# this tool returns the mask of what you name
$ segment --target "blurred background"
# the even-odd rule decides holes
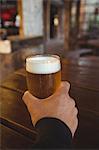
[[[99,0],[27,0],[0,0],[0,63],[0,77],[1,79],[5,78],[5,72],[9,73],[20,68],[24,66],[25,58],[30,55],[46,53],[57,54],[63,57],[70,59],[77,59],[80,57],[97,57],[98,59],[99,53]]]

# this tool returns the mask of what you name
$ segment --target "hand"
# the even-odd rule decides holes
[[[57,91],[51,96],[45,99],[39,99],[30,94],[28,91],[25,92],[23,96],[23,100],[25,103],[27,107],[31,117],[33,125],[35,125],[39,119],[46,117],[51,117],[59,119],[65,123],[68,126],[72,133],[72,135],[73,137],[76,130],[78,123],[77,115],[78,111],[76,107],[75,106],[75,101],[71,98],[70,97],[68,93],[70,88],[70,84],[67,82],[62,82],[61,85]]]

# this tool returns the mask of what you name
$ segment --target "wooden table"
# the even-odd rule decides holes
[[[95,39],[91,40],[88,40],[88,44],[98,49],[99,49],[99,39]]]
[[[92,50],[92,54],[97,56],[98,55],[99,57],[99,39],[85,39],[83,40],[79,40],[79,46],[84,48],[91,49]]]
[[[74,147],[77,148],[99,148],[99,58],[90,57],[88,58],[81,58],[77,60],[73,60],[71,61],[64,59],[62,61],[62,79],[63,81],[68,80],[71,84],[70,95],[74,98],[77,104],[79,111],[79,124],[78,129],[73,140]],[[21,99],[24,92],[27,88],[26,83],[25,69],[23,68],[8,76],[7,78],[1,85],[0,90],[1,94],[0,92],[1,118],[0,116],[1,130],[2,134],[1,135],[1,148],[24,148],[22,149],[32,148],[33,143],[35,142],[35,138],[37,133],[32,125],[30,117],[25,105]]]

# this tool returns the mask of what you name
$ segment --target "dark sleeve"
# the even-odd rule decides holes
[[[67,126],[61,121],[57,119],[53,118],[44,118],[40,120],[39,120],[36,125],[36,128],[38,132],[38,135],[36,143],[34,147],[35,148],[71,148],[72,139],[72,135],[71,132]]]

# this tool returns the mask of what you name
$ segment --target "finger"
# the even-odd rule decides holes
[[[34,103],[37,103],[39,99],[35,97],[31,94],[30,95],[29,91],[26,91],[23,96],[22,98],[27,107]]]
[[[75,114],[74,113],[75,109],[76,109],[75,105],[75,101],[72,99],[68,99],[67,101],[65,100],[66,105],[65,103],[66,107],[66,108],[68,112],[68,113],[72,115],[72,119],[73,118]]]
[[[62,82],[60,86],[54,94],[55,98],[57,96],[63,95],[66,95],[68,93],[70,86],[71,85],[67,82]]]
[[[78,111],[79,110],[75,107],[72,111],[73,116],[72,114],[73,119],[74,118],[77,117]]]
[[[63,100],[63,101],[68,99],[69,94],[68,96],[67,94],[69,90],[70,86],[71,85],[67,82],[62,82],[60,86],[54,94],[49,97],[45,99],[43,99],[42,103],[46,101],[46,102],[50,100],[50,101],[53,100],[51,101],[56,101],[58,97],[58,100]]]
[[[78,125],[78,118],[76,117],[73,123],[72,133],[72,137],[74,137],[74,135],[77,129]]]
[[[69,101],[69,105],[70,103],[71,108],[74,108],[76,104],[74,99],[70,98]]]
[[[78,110],[75,106],[74,113],[76,117],[78,113]]]
[[[66,93],[68,93],[70,88],[70,83],[66,81],[64,81],[63,83],[62,81],[62,85],[63,91],[64,89]]]

